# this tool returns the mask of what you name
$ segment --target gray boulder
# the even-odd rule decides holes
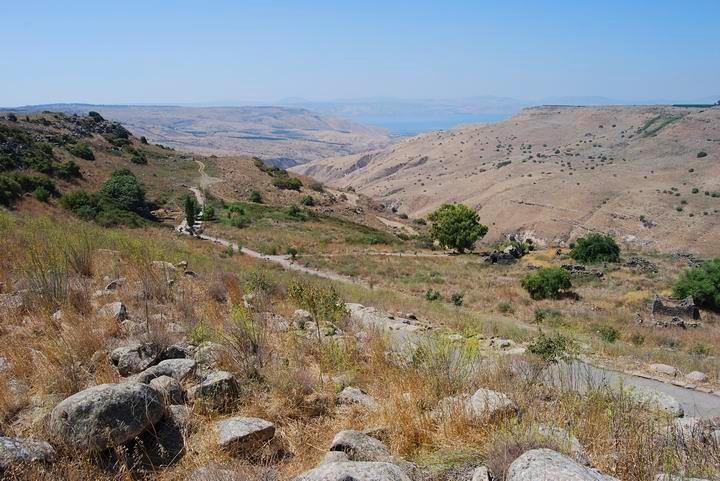
[[[155,343],[134,343],[129,345],[117,348],[110,353],[110,360],[117,369],[120,375],[125,376],[140,373],[157,362],[160,354],[160,349]]]
[[[308,311],[300,309],[295,310],[292,318],[293,324],[296,328],[300,329],[304,329],[306,325],[313,321],[312,315]]]
[[[149,385],[157,390],[161,393],[166,404],[171,405],[178,405],[185,402],[185,392],[181,384],[175,379],[169,376],[160,376],[150,381]]]
[[[505,415],[517,415],[519,411],[518,407],[505,394],[490,390],[481,388],[476,391],[465,403],[465,409],[468,415],[475,418],[481,418],[490,419]]]
[[[597,471],[576,462],[568,457],[550,449],[534,449],[526,452],[515,460],[510,466],[505,481],[539,481],[543,480],[564,481],[618,481],[614,478],[602,474]]]
[[[410,479],[399,467],[393,464],[384,462],[333,462],[321,465],[296,477],[294,481],[347,481],[351,480],[356,481],[410,481]]]
[[[358,431],[350,430],[346,430],[337,433],[331,442],[330,451],[344,452],[351,461],[388,461],[391,456],[388,448],[380,441],[368,435]]]
[[[346,387],[338,394],[338,401],[342,404],[346,404],[350,405],[354,404],[358,404],[363,406],[370,410],[374,410],[378,408],[378,403],[373,397],[365,393],[358,388],[354,387]]]
[[[0,437],[0,470],[6,470],[29,463],[48,463],[53,461],[55,456],[55,451],[48,442],[18,438]]]
[[[590,466],[591,462],[584,447],[577,438],[562,428],[544,425],[538,425],[535,430],[539,437],[549,441],[556,447],[567,453],[578,462],[586,466]]]
[[[490,474],[488,468],[484,466],[480,466],[474,470],[472,476],[471,481],[490,481]]]
[[[197,402],[200,402],[214,409],[223,409],[226,407],[239,396],[240,389],[234,375],[225,371],[216,371],[206,376],[201,383],[190,388],[188,392],[189,398]]]
[[[128,311],[125,305],[121,302],[113,302],[104,305],[100,308],[98,312],[101,317],[112,318],[118,321],[123,321],[129,318]]]
[[[96,451],[128,442],[152,426],[163,417],[165,410],[162,396],[156,389],[144,384],[128,382],[120,384],[102,384],[77,393],[59,403],[51,412],[49,423],[49,431],[58,442],[83,451]]]
[[[647,389],[635,388],[630,390],[630,395],[639,402],[648,404],[652,408],[669,414],[673,416],[680,417],[684,417],[684,410],[679,402],[673,397],[667,394],[658,391]]]
[[[249,417],[236,417],[220,421],[217,425],[218,446],[222,449],[237,455],[251,455],[255,454],[265,446],[275,436],[275,426],[270,422],[259,418]]]
[[[709,378],[708,377],[705,373],[698,371],[692,371],[685,376],[686,379],[692,382],[700,383],[704,383],[708,382]]]
[[[128,448],[129,464],[135,468],[152,470],[156,467],[169,466],[179,461],[185,453],[185,439],[189,431],[190,410],[186,406],[176,405],[167,407],[165,416],[150,429],[141,434]]]
[[[654,363],[649,366],[650,370],[657,373],[663,374],[668,376],[675,377],[679,374],[675,367],[666,364],[658,363]]]
[[[170,359],[162,361],[156,365],[149,368],[132,378],[134,381],[146,384],[156,378],[163,376],[168,376],[180,382],[192,377],[195,373],[197,366],[196,360],[188,359]]]

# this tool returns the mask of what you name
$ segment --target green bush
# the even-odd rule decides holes
[[[68,151],[74,156],[82,159],[92,161],[90,160],[95,160],[95,156],[89,145],[81,142],[74,145],[68,148]]]
[[[308,195],[305,195],[301,201],[302,205],[307,206],[314,206],[315,204],[315,202],[312,196]]]
[[[645,338],[643,335],[639,334],[635,333],[637,334],[633,334],[630,338],[630,342],[635,346],[638,347],[644,344],[645,340]]]
[[[78,165],[72,160],[68,160],[70,161],[63,162],[58,165],[56,169],[56,175],[61,178],[65,180],[69,180],[75,178],[79,178],[83,176]]]
[[[462,306],[464,302],[464,296],[462,293],[456,292],[451,295],[451,302],[456,306]]]
[[[280,175],[274,178],[273,185],[278,188],[286,190],[294,190],[299,191],[303,186],[302,182],[298,179],[285,174],[286,175]]]
[[[23,192],[21,185],[11,175],[0,175],[0,205],[9,206],[21,196]]]
[[[705,263],[698,267],[691,268],[684,271],[673,287],[673,297],[680,299],[691,296],[696,304],[701,307],[714,310],[720,310],[720,258],[716,258]]]
[[[607,342],[607,343],[611,344],[617,341],[620,337],[618,330],[611,326],[598,326],[597,331],[603,341]]]
[[[142,151],[135,150],[132,154],[131,159],[130,159],[132,163],[140,165],[146,165],[147,163],[147,159],[145,155]]]
[[[543,361],[547,363],[556,363],[560,361],[568,361],[575,357],[575,347],[573,341],[561,334],[550,336],[541,333],[528,347],[528,351],[538,357]]]
[[[72,212],[79,217],[85,220],[92,220],[96,217],[98,210],[97,202],[94,196],[84,191],[74,191],[64,194],[60,199],[60,204],[63,208]]]
[[[562,291],[568,290],[572,287],[570,274],[562,268],[555,267],[543,268],[524,277],[521,282],[522,287],[526,289],[532,298],[536,300],[543,299],[556,299],[560,297]]]
[[[51,194],[45,187],[41,186],[38,186],[34,191],[34,196],[40,201],[45,203],[48,202],[49,198],[50,198]]]
[[[251,202],[258,203],[262,203],[263,201],[261,193],[258,191],[252,191],[249,196],[249,201]]]
[[[539,308],[534,310],[534,317],[535,323],[540,324],[547,320],[558,320],[562,318],[562,314],[560,310],[549,308]]]
[[[497,307],[498,311],[502,313],[510,313],[515,312],[511,303],[506,301],[503,301],[499,303],[498,302]]]
[[[478,214],[473,210],[462,204],[445,204],[429,215],[428,219],[433,223],[430,232],[431,237],[436,241],[444,248],[451,248],[461,253],[468,249],[472,248],[476,241],[483,237],[488,231],[487,226],[480,224]]]
[[[144,216],[148,214],[148,206],[146,201],[144,188],[132,172],[127,169],[120,169],[113,172],[110,177],[103,183],[98,192],[98,197],[100,202],[109,204],[118,209],[135,213]]]
[[[437,291],[438,290],[428,289],[425,294],[425,299],[428,301],[436,301],[441,299],[441,294]]]
[[[569,255],[575,260],[582,263],[618,262],[620,255],[620,248],[611,236],[600,234],[591,234],[585,237],[577,239],[575,245]]]

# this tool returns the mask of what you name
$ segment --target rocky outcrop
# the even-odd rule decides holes
[[[48,463],[54,460],[55,455],[55,451],[51,445],[46,442],[28,439],[4,437],[0,437],[0,472],[30,463]]]
[[[125,376],[140,373],[157,362],[160,354],[160,349],[155,343],[134,343],[129,345],[117,348],[110,353],[110,360],[117,369],[120,375]]]
[[[128,311],[125,305],[121,302],[113,302],[104,305],[99,309],[98,313],[101,317],[110,318],[114,319],[118,321],[122,321],[127,320],[129,316]]]
[[[240,389],[235,377],[231,373],[224,371],[217,371],[208,375],[197,385],[190,388],[188,392],[188,397],[196,402],[200,402],[207,407],[220,410],[224,409],[238,397]]]
[[[673,416],[680,417],[684,416],[684,411],[680,403],[673,397],[667,394],[657,391],[646,389],[635,388],[629,390],[629,394],[639,402],[648,404],[650,407],[659,411],[665,412]]]
[[[220,421],[217,425],[217,432],[218,446],[222,449],[236,455],[242,455],[251,456],[263,448],[266,444],[272,440],[275,434],[275,426],[270,422],[259,418],[249,417],[236,417]]]
[[[676,319],[682,320],[687,325],[697,325],[691,321],[696,321],[700,319],[700,312],[694,302],[693,297],[688,297],[678,302],[674,302],[669,300],[661,300],[660,296],[656,296],[649,302],[649,309],[652,320],[666,321]]]
[[[607,476],[580,464],[568,457],[557,452],[547,449],[536,449],[526,452],[515,460],[510,466],[506,477],[506,481],[538,481],[542,480],[565,481],[617,481],[614,477]]]
[[[380,441],[368,435],[358,431],[350,430],[346,430],[337,433],[331,443],[330,451],[344,452],[350,461],[386,461],[391,457],[390,452],[386,446]]]
[[[577,438],[565,430],[559,427],[544,425],[538,425],[535,429],[536,435],[542,439],[550,442],[553,446],[570,455],[576,461],[586,466],[590,466],[591,463],[584,447]]]
[[[347,386],[338,395],[338,400],[341,404],[352,405],[354,404],[363,406],[370,410],[376,410],[379,406],[376,400],[371,396],[365,393],[358,388]]]
[[[185,402],[185,392],[181,384],[175,379],[169,376],[160,376],[150,381],[149,385],[160,392],[166,404],[171,405],[178,405]]]
[[[174,405],[167,408],[165,416],[150,429],[141,434],[137,439],[128,449],[130,465],[137,468],[150,469],[172,465],[179,461],[185,453],[185,439],[189,431],[189,421],[191,413],[188,407],[180,405]]]
[[[77,393],[59,403],[51,412],[49,423],[49,430],[55,440],[72,448],[84,451],[98,451],[108,447],[122,444],[131,440],[153,425],[163,417],[165,409],[161,394],[153,388],[145,384],[129,382],[120,384],[102,384]]]
[[[197,366],[196,360],[188,359],[170,359],[162,361],[156,365],[149,368],[137,375],[132,377],[131,380],[141,383],[147,384],[154,379],[163,376],[169,376],[180,382],[192,377],[195,373]]]

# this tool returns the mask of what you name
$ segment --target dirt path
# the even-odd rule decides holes
[[[571,377],[575,389],[581,392],[590,386],[604,384],[614,388],[634,387],[640,390],[653,392],[673,397],[681,406],[686,416],[709,418],[720,415],[720,396],[690,389],[656,380],[641,377],[595,366],[586,362],[579,361],[560,369],[558,377]],[[186,221],[178,227],[178,232],[196,236],[201,239],[225,246],[254,258],[277,264],[288,270],[316,276],[325,279],[369,287],[367,283],[360,279],[342,275],[334,272],[310,268],[297,264],[290,256],[276,255],[266,255],[238,244],[229,240],[200,233],[194,234],[187,229]],[[201,207],[205,206],[205,198],[200,188],[192,187],[190,188]],[[197,160],[201,177],[212,183],[223,180],[209,177],[204,172],[205,165]],[[398,253],[376,253],[380,255],[391,255],[417,257],[422,255]],[[382,313],[378,314],[382,318],[395,319]],[[438,256],[433,253],[422,256]],[[198,232],[203,228],[201,223]]]

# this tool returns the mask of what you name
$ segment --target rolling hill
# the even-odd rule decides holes
[[[299,172],[338,187],[351,187],[412,216],[423,216],[444,202],[462,202],[477,209],[483,221],[491,226],[489,239],[498,239],[512,233],[524,233],[546,242],[569,241],[592,230],[609,232],[626,241],[664,251],[687,250],[705,254],[717,254],[720,242],[720,107],[624,106],[573,107],[565,106],[544,106],[525,109],[517,115],[500,123],[461,126],[455,129],[422,134],[374,152],[320,160],[295,168]]]
[[[90,111],[98,111],[103,117],[120,122],[138,137],[145,136],[149,141],[171,147],[209,155],[234,155],[240,153],[244,155],[257,156],[269,163],[286,167],[330,156],[346,155],[386,146],[389,142],[389,135],[384,130],[301,108],[259,106],[229,107],[126,106],[122,105],[54,104],[23,107],[13,110],[17,112],[55,111],[71,114],[85,114]]]

